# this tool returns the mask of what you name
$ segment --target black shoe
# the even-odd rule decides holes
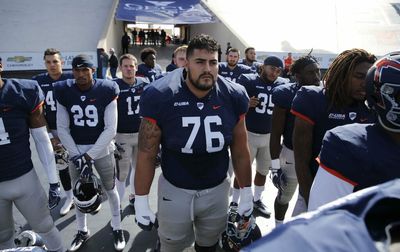
[[[126,244],[125,241],[124,237],[123,232],[122,230],[114,230],[113,233],[114,242],[114,246],[115,250],[120,251],[122,251],[125,247]]]
[[[267,206],[260,200],[262,199],[257,200],[259,201],[253,201],[254,206],[254,210],[255,209],[260,212],[260,213],[266,217],[270,217],[271,213],[271,212]]]
[[[75,236],[74,240],[72,241],[71,246],[69,249],[69,251],[77,251],[82,245],[90,236],[90,235],[89,231],[85,232],[81,231],[78,231],[78,232]]]

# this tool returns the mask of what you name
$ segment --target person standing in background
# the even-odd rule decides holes
[[[101,78],[106,79],[108,69],[109,65],[109,57],[107,53],[106,53],[104,48],[101,48],[100,51],[100,58],[102,74]]]
[[[110,72],[113,79],[118,77],[116,75],[116,74],[118,67],[118,59],[116,55],[115,56],[115,52],[114,48],[110,48],[109,52],[110,52],[109,64],[110,66]]]

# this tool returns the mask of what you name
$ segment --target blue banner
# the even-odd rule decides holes
[[[210,13],[200,4],[200,0],[184,0],[168,1],[164,0],[160,1],[144,0],[120,0],[119,3],[116,14],[116,19],[119,20],[141,23],[173,24],[185,24],[208,23],[215,22],[215,17]]]

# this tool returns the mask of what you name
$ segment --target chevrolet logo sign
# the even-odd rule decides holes
[[[32,59],[32,57],[19,56],[15,56],[13,57],[8,57],[7,60],[8,62],[12,62],[21,63],[27,61],[31,61]]]

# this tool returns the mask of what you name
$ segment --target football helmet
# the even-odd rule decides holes
[[[366,77],[366,94],[368,106],[377,112],[379,122],[386,130],[394,132],[400,132],[400,51],[390,53],[384,56],[376,62],[369,70]]]
[[[92,213],[96,212],[101,207],[102,197],[102,191],[99,179],[93,174],[86,179],[79,178],[74,185],[73,190],[73,194],[74,196],[73,200],[76,207],[83,213]]]
[[[62,165],[68,165],[69,155],[67,151],[64,147],[65,146],[59,145],[58,148],[54,151],[55,155],[55,159],[56,163]]]
[[[248,218],[244,218],[237,213],[237,208],[230,208],[229,210],[226,230],[222,233],[221,238],[221,246],[225,251],[230,252],[238,252],[242,248],[248,245],[261,237],[261,232],[259,228],[256,223],[255,219],[252,214]]]

